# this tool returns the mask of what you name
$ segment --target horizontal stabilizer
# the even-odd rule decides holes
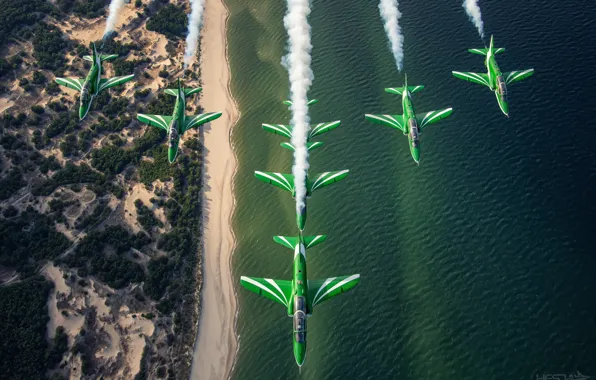
[[[275,186],[291,192],[293,196],[295,191],[294,184],[294,178],[292,174],[277,173],[271,172],[267,172],[255,171],[255,177],[263,182],[271,184]]]
[[[308,142],[307,145],[307,150],[310,151],[315,149],[323,145],[323,142]],[[287,149],[294,151],[295,150],[293,145],[291,143],[287,142],[283,142],[279,144],[284,148]]]
[[[309,300],[312,302],[311,309],[316,305],[332,298],[355,287],[360,281],[360,274],[355,274],[350,276],[344,276],[329,278],[322,280],[309,280],[308,285]]]
[[[118,55],[116,54],[101,54],[100,57],[101,62],[105,61],[109,61],[114,59],[118,57]],[[83,59],[88,61],[93,62],[93,60],[92,56],[88,55],[84,55],[86,56],[83,56]]]
[[[185,95],[188,96],[195,94],[201,91],[203,89],[200,87],[196,88],[186,88],[182,89]],[[178,96],[178,89],[167,89],[163,91],[169,95],[176,97]]]
[[[294,250],[300,242],[300,237],[278,236],[274,236],[273,240],[279,244],[284,246],[290,249]],[[326,235],[319,235],[315,236],[309,236],[303,237],[304,244],[305,248],[309,248],[314,246],[325,241],[327,237]]]
[[[291,301],[292,287],[292,281],[265,278],[261,278],[241,276],[241,285],[248,290],[283,305],[287,307]]]
[[[398,87],[394,88],[385,88],[386,92],[399,95],[403,95],[403,90],[404,92],[405,87]],[[409,86],[407,87],[408,91],[412,94],[421,90],[425,88],[422,84],[417,86]]]
[[[307,104],[308,106],[318,103],[319,100],[317,99],[313,99],[309,101],[308,102]],[[282,104],[288,105],[286,106],[290,106],[292,105],[292,101],[288,100],[286,100],[282,102],[284,103]]]
[[[473,48],[475,49],[468,49],[469,52],[475,54],[486,56],[488,54],[489,48],[477,49]],[[493,48],[493,54],[495,54],[495,55],[500,53],[505,52],[505,48]]]
[[[349,170],[340,170],[342,171],[327,172],[315,175],[312,182],[309,177],[308,192],[311,194],[316,190],[320,188],[328,186],[343,179],[347,177],[349,173]]]

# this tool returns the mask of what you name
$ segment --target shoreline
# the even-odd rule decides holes
[[[235,245],[235,240],[231,223],[235,202],[232,183],[237,165],[230,138],[232,128],[239,118],[239,111],[230,89],[230,71],[228,59],[226,34],[229,11],[222,0],[206,0],[202,32],[200,61],[202,86],[205,90],[200,102],[205,112],[222,111],[222,117],[215,121],[202,131],[204,150],[204,165],[202,247],[203,260],[201,269],[203,281],[199,304],[199,322],[191,369],[191,379],[206,380],[228,379],[232,370],[238,345],[235,328],[236,310],[236,302],[231,271],[231,258]]]

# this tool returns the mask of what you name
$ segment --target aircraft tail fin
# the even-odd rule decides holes
[[[280,188],[288,191],[292,193],[293,197],[295,192],[294,181],[294,176],[291,174],[279,173],[269,172],[255,171],[255,177],[263,182],[268,183]]]
[[[307,145],[307,150],[310,151],[315,149],[323,145],[323,142],[308,142]],[[286,149],[293,151],[295,150],[294,146],[290,143],[288,142],[284,142],[279,144]]]
[[[273,239],[275,242],[290,249],[294,250],[300,242],[300,238],[298,237],[278,236],[274,236]],[[303,237],[304,244],[305,248],[309,248],[314,246],[325,241],[327,237],[326,235],[318,235],[314,236],[307,236]]]
[[[313,100],[309,100],[307,104],[309,106],[317,103],[320,101],[317,99],[311,99]],[[283,101],[283,105],[284,104],[288,106],[290,106],[292,105],[292,101],[288,100],[284,100],[286,101]]]
[[[100,54],[100,60],[101,62],[113,60],[117,58],[119,56],[116,54]],[[88,61],[93,62],[93,57],[89,55],[85,55],[84,57],[83,55],[83,59]]]
[[[412,94],[421,90],[425,88],[423,85],[417,85],[419,86],[415,86],[399,87],[385,88],[386,92],[399,95],[403,95],[404,90],[407,88],[407,92],[408,91]]]

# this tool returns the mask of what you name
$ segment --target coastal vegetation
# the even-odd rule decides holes
[[[141,124],[133,118],[137,112],[172,114],[175,98],[150,89],[147,82],[174,75],[165,64],[150,73],[145,70],[152,62],[147,56],[147,39],[124,42],[117,37],[101,42],[103,51],[121,56],[109,64],[114,75],[127,75],[136,71],[139,80],[144,80],[129,97],[120,87],[103,92],[93,100],[92,117],[79,121],[77,98],[53,81],[54,76],[85,77],[90,64],[80,58],[88,53],[89,41],[78,41],[61,28],[59,22],[72,17],[94,18],[106,14],[106,1],[59,0],[52,2],[37,0],[8,0],[0,13],[0,44],[12,47],[19,44],[19,51],[0,56],[0,90],[12,102],[0,115],[0,310],[1,325],[0,369],[7,378],[21,379],[68,378],[68,357],[80,359],[83,374],[91,374],[99,368],[96,342],[91,338],[93,325],[84,327],[69,344],[66,329],[58,326],[52,339],[47,339],[47,306],[52,284],[43,277],[50,261],[59,268],[68,287],[84,293],[83,284],[93,283],[119,293],[112,297],[132,310],[142,310],[146,319],[165,331],[166,342],[148,339],[138,379],[154,372],[171,376],[189,371],[183,355],[192,347],[196,322],[196,296],[201,224],[201,144],[192,138],[180,148],[186,150],[173,165],[168,162],[165,131]],[[146,27],[177,41],[186,34],[187,16],[181,7],[168,4],[155,11],[146,11],[137,15],[148,20]],[[132,189],[138,185],[152,200],[142,202]],[[168,344],[169,350],[156,350],[156,344]],[[16,349],[9,342],[25,342]],[[161,87],[171,87],[174,83],[164,83]],[[137,218],[126,215],[133,210]]]

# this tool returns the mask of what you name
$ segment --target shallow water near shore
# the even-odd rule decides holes
[[[310,154],[310,173],[350,168],[350,177],[310,197],[306,234],[328,234],[328,241],[308,251],[309,279],[361,273],[361,283],[351,291],[317,307],[308,322],[307,359],[300,375],[292,354],[290,321],[283,307],[239,287],[239,275],[291,279],[291,251],[272,242],[272,235],[296,235],[294,203],[288,193],[260,182],[252,175],[255,170],[291,172],[292,153],[278,146],[284,139],[262,131],[261,123],[287,123],[291,114],[281,103],[288,95],[287,73],[280,63],[287,38],[282,21],[287,5],[281,0],[226,0],[230,13],[228,36],[233,91],[242,115],[232,134],[238,161],[234,225],[237,247],[233,256],[233,274],[238,300],[239,349],[232,379],[260,379],[533,379],[547,373],[596,375],[596,277],[596,132],[593,122],[596,46],[592,41],[596,6],[575,0],[562,3],[531,0],[521,3],[508,0],[481,3],[486,35],[495,34],[495,44],[508,50],[497,58],[503,72],[535,67],[535,76],[509,87],[511,119],[500,113],[494,96],[486,88],[451,77],[451,70],[483,72],[482,58],[465,50],[485,46],[458,1],[400,2],[401,24],[405,40],[405,68],[409,84],[426,86],[412,97],[418,113],[453,106],[454,115],[426,129],[422,136],[422,161],[418,167],[410,157],[406,138],[398,131],[366,122],[364,113],[402,114],[399,97],[383,92],[384,87],[403,85],[403,74],[397,73],[375,1],[313,1],[311,16],[314,82],[309,95],[321,101],[310,108],[313,123],[341,119],[341,127],[320,138],[326,145]]]

